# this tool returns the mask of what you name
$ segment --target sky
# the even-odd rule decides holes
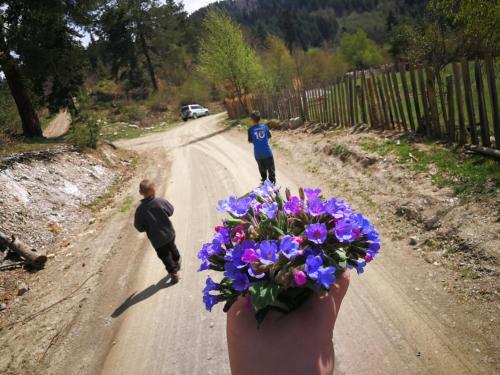
[[[185,6],[186,12],[187,10],[190,14],[191,13],[196,10],[209,4],[215,2],[214,0],[182,0]]]

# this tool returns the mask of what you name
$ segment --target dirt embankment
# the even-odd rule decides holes
[[[369,144],[383,144],[389,140],[397,144],[401,135],[389,132],[380,133],[366,132],[327,131],[320,125],[308,125],[295,130],[273,132],[275,146],[286,152],[295,163],[302,164],[307,171],[322,177],[336,191],[363,212],[377,212],[387,226],[392,227],[391,233],[394,240],[406,240],[412,247],[413,255],[419,257],[436,267],[437,273],[443,267],[451,273],[442,273],[438,280],[444,289],[459,296],[469,303],[479,303],[494,325],[499,290],[500,228],[499,213],[500,207],[499,192],[477,199],[457,197],[449,187],[437,187],[432,178],[439,172],[432,164],[425,170],[420,170],[413,165],[418,161],[410,152],[410,160],[404,164],[396,155],[381,155],[366,148]],[[426,153],[428,145],[415,143]]]
[[[49,258],[45,268],[37,272],[28,268],[21,268],[0,272],[0,302],[2,306],[0,313],[0,340],[15,340],[16,332],[21,333],[20,326],[31,319],[30,315],[40,311],[47,301],[57,301],[75,275],[91,263],[85,259],[89,254],[78,254],[72,249],[75,238],[83,228],[90,232],[96,220],[93,209],[103,204],[130,173],[133,165],[133,155],[129,153],[119,152],[106,145],[98,151],[82,153],[65,148],[15,155],[0,161],[0,230],[10,235],[14,235],[32,247],[46,252]],[[0,348],[0,372],[23,368],[22,364],[13,362],[24,361],[31,356],[28,352],[21,354],[23,349],[10,347],[4,342]],[[57,327],[45,324],[36,330],[33,340],[45,340]],[[4,263],[19,261],[16,254],[9,254]],[[5,249],[0,249],[0,258],[5,254]],[[52,322],[57,325],[57,318]]]

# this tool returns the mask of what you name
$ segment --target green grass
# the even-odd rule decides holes
[[[151,127],[145,128],[140,128],[130,127],[125,124],[121,123],[110,124],[103,127],[100,132],[100,138],[104,140],[110,141],[114,141],[118,139],[128,139],[135,138],[147,135],[166,131],[182,124],[182,122],[178,122],[174,123],[165,123]]]
[[[11,142],[1,143],[0,141],[0,157],[8,156],[8,155],[27,152],[44,150],[56,147],[65,143],[60,139],[52,139],[36,138],[32,139],[28,138],[20,138],[22,139],[17,139]]]
[[[362,148],[368,151],[375,152],[383,156],[394,155],[399,163],[411,165],[412,170],[416,172],[428,172],[433,165],[438,172],[432,175],[432,182],[439,187],[451,187],[456,195],[464,197],[477,198],[496,195],[500,186],[500,168],[498,162],[479,156],[467,156],[438,145],[428,144],[424,149],[416,144],[403,140],[396,141],[388,140],[383,141],[373,138],[365,138]]]
[[[133,202],[133,200],[132,196],[128,195],[127,195],[120,205],[119,210],[122,213],[127,213],[130,209],[131,206]]]

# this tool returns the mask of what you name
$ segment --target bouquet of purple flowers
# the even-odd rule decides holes
[[[239,198],[233,196],[219,202],[218,210],[229,214],[230,218],[223,220],[222,226],[216,226],[213,241],[204,245],[198,255],[202,263],[199,271],[212,270],[223,272],[224,278],[218,283],[208,277],[203,292],[203,300],[209,312],[218,302],[225,302],[224,311],[228,311],[239,296],[250,296],[257,320],[260,324],[272,308],[287,313],[299,307],[312,293],[329,290],[339,276],[348,268],[354,268],[361,274],[366,264],[373,260],[380,248],[379,234],[369,220],[353,210],[341,199],[322,197],[320,189],[299,189],[299,196],[292,196],[287,188],[285,200],[274,185],[267,181],[249,195]]]

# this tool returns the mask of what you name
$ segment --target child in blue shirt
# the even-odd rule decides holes
[[[272,137],[268,127],[264,124],[260,124],[261,117],[259,112],[253,112],[250,117],[251,117],[252,126],[248,130],[248,142],[254,144],[254,155],[257,162],[262,181],[264,183],[267,179],[274,184],[276,183],[275,172],[275,167],[273,155],[271,148],[269,145],[269,139]]]

